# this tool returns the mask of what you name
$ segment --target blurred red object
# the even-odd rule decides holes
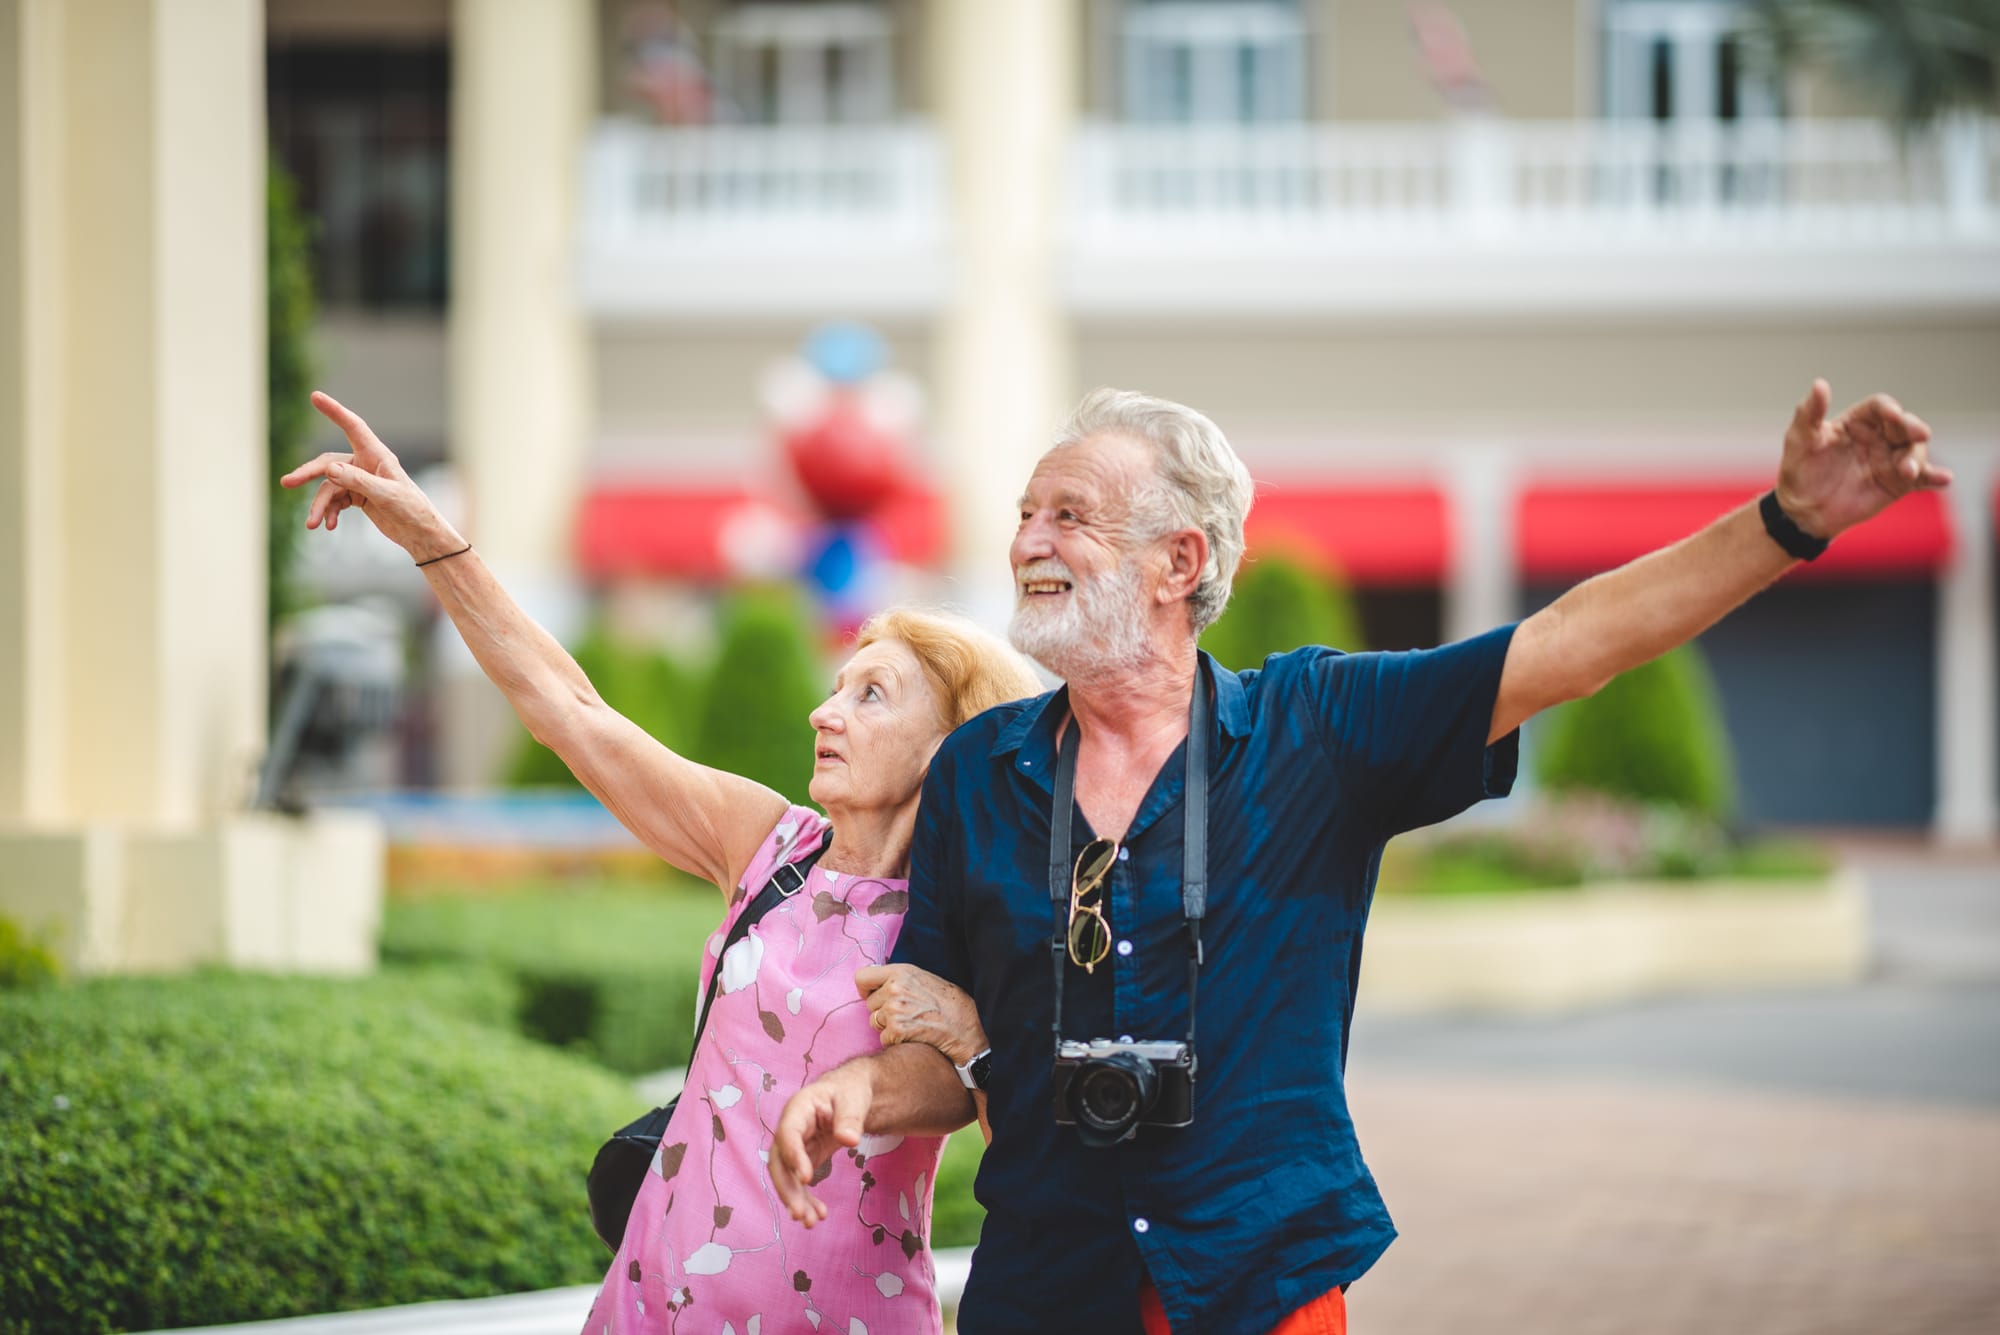
[[[892,498],[905,484],[902,441],[896,434],[872,422],[854,397],[840,393],[831,398],[825,411],[813,421],[784,432],[783,442],[786,455],[808,496],[825,516],[837,520],[859,519]]]

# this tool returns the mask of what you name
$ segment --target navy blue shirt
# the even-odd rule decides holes
[[[950,736],[929,769],[913,846],[910,907],[893,958],[936,972],[972,994],[994,1050],[987,1094],[993,1137],[974,1186],[987,1215],[958,1319],[961,1332],[1139,1331],[1138,1287],[1150,1275],[1177,1335],[1270,1331],[1288,1313],[1366,1271],[1395,1232],[1358,1147],[1344,1094],[1343,1069],[1366,921],[1384,841],[1512,786],[1518,738],[1485,746],[1511,629],[1421,652],[1351,654],[1311,647],[1268,659],[1263,669],[1234,674],[1203,657],[1215,683],[1208,873],[1192,1126],[1145,1129],[1112,1148],[1089,1148],[1053,1117],[1050,936],[1068,907],[1050,902],[1048,860],[1057,730],[1067,713],[1065,692],[998,707]],[[1093,975],[1066,964],[1064,1037],[1181,1040],[1187,1032],[1187,940],[1180,903],[1184,753],[1177,749],[1143,797],[1103,900],[1115,948]],[[1079,808],[1072,817],[1075,851],[1095,836]]]

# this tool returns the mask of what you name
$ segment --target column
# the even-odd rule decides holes
[[[575,220],[581,201],[582,154],[596,94],[594,6],[570,0],[458,0],[454,6],[451,132],[450,451],[466,492],[468,536],[524,605],[544,622],[561,622],[571,604],[571,529],[581,491],[592,394],[588,330],[575,295]],[[444,778],[455,785],[492,782],[516,732],[510,713],[453,634],[440,639]]]
[[[1057,287],[1068,137],[1077,101],[1077,48],[1081,19],[1074,0],[938,0],[930,81],[948,156],[956,280],[939,328],[935,370],[938,428],[951,505],[957,599],[974,617],[996,628],[1011,615],[1012,591],[1006,555],[1015,525],[1014,502],[1074,396],[1069,332]]]
[[[1516,481],[1508,449],[1495,444],[1470,444],[1447,451],[1439,483],[1447,501],[1450,549],[1443,610],[1444,634],[1447,641],[1469,638],[1517,618],[1521,612],[1514,529]]]
[[[382,864],[379,830],[369,822],[252,816],[244,810],[265,732],[265,445],[263,25],[259,0],[0,0],[0,492],[0,833],[0,911],[48,938],[71,968],[86,972],[212,964],[362,968],[371,962]]]
[[[59,85],[50,70],[60,51],[62,10],[55,0],[0,0],[0,824],[52,819],[59,814],[64,783],[61,723],[65,712],[61,654],[64,604],[58,511],[60,507],[60,327],[55,278],[62,265]]]
[[[1965,456],[1953,455],[1954,485],[1944,495],[1952,510],[1958,548],[1939,582],[1937,628],[1937,806],[1933,829],[1938,842],[1955,845],[1988,843],[2000,835],[2000,722],[1996,697],[1995,552],[1994,514],[1996,481],[2000,479],[2000,448]]]

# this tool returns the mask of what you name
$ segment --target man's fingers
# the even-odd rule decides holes
[[[893,976],[894,966],[883,965],[861,967],[854,973],[854,981],[859,995],[864,998],[869,997]]]
[[[1825,419],[1831,400],[1830,385],[1823,379],[1816,379],[1808,393],[1801,401],[1795,411],[1793,427],[1815,433]]]

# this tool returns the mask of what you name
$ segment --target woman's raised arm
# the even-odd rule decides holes
[[[324,393],[314,393],[313,405],[345,433],[354,453],[320,455],[282,478],[287,488],[320,482],[308,511],[307,527],[337,527],[341,513],[357,508],[418,563],[471,652],[537,741],[551,748],[625,826],[670,864],[712,881],[727,895],[786,806],[786,799],[760,783],[681,758],[603,702],[573,657],[523,611],[361,418]]]

